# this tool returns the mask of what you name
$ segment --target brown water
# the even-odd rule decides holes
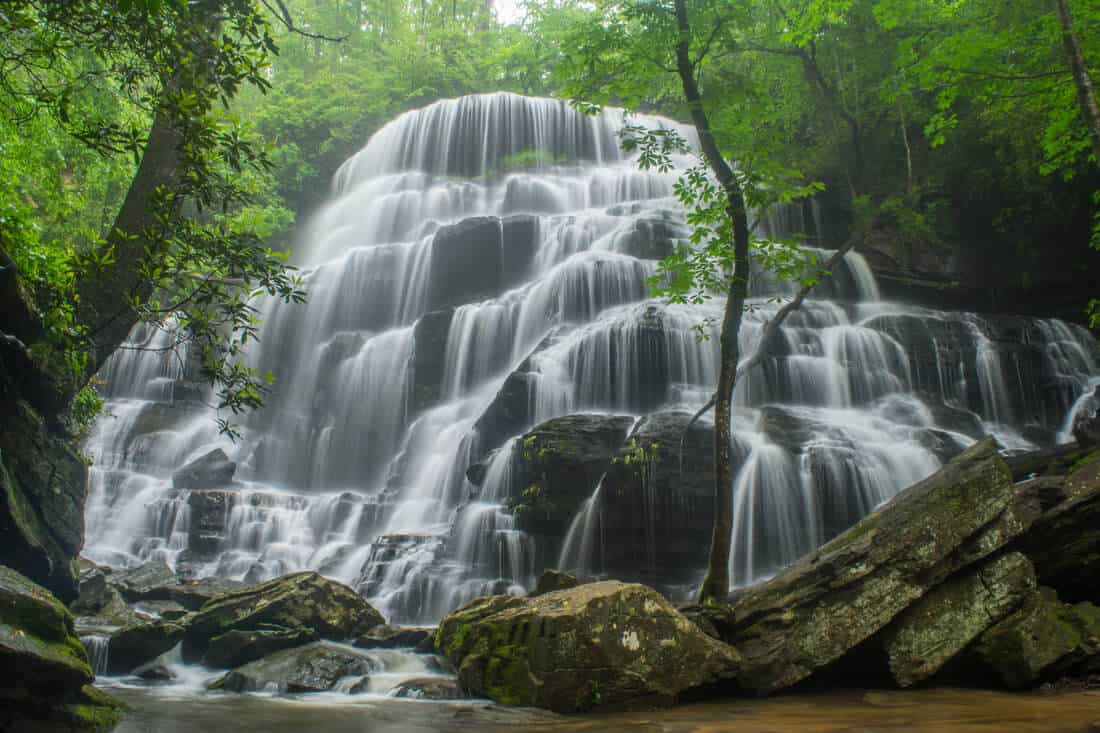
[[[505,708],[486,702],[431,703],[378,698],[299,698],[219,695],[172,697],[155,690],[117,689],[110,692],[132,706],[116,733],[222,733],[227,732],[288,733],[302,731],[313,733],[458,733],[520,731],[527,733],[601,732],[686,733],[893,733],[912,730],[924,733],[1100,733],[1100,691],[1012,694],[974,690],[940,689],[909,691],[860,691],[782,696],[766,700],[736,700],[692,704],[656,711],[565,717],[534,710]]]

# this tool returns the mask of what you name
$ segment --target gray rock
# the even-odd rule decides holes
[[[215,449],[191,461],[173,473],[172,479],[174,487],[178,489],[197,490],[224,488],[232,482],[237,465],[220,449]]]
[[[390,696],[397,698],[428,700],[454,700],[463,699],[467,697],[462,691],[455,679],[447,677],[423,677],[405,680],[391,691]]]
[[[539,596],[547,593],[576,587],[579,583],[575,575],[565,572],[551,569],[543,572],[538,579],[535,590],[528,595],[531,597]]]
[[[208,647],[201,661],[206,667],[231,669],[267,656],[275,652],[304,645],[319,640],[319,635],[313,629],[273,627],[250,631],[232,630],[211,639]]]
[[[158,620],[138,624],[121,629],[112,634],[108,643],[108,674],[116,675],[130,673],[135,669],[154,660],[180,643],[186,630],[186,618],[179,621]]]
[[[272,689],[286,693],[298,693],[321,692],[331,690],[345,677],[370,675],[371,667],[369,660],[340,647],[319,642],[304,646],[280,651],[231,671],[211,685],[212,689],[218,689],[235,692],[258,691]]]
[[[425,627],[405,627],[382,625],[374,628],[354,641],[354,647],[369,649],[416,648],[432,636],[432,630]]]

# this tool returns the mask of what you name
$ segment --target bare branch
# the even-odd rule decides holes
[[[307,38],[339,43],[344,41],[349,37],[345,35],[337,37],[314,33],[304,30],[295,25],[291,15],[283,0],[274,0],[277,8],[272,6],[269,0],[262,0],[263,5],[278,18],[288,31]]]

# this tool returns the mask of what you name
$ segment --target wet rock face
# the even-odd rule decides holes
[[[538,220],[533,216],[518,215],[501,219],[497,217],[474,217],[439,229],[432,242],[430,280],[428,290],[431,310],[450,307],[494,296],[521,281],[533,258],[537,245]]]
[[[320,642],[305,646],[280,651],[239,667],[212,683],[211,688],[235,692],[261,691],[271,689],[286,693],[308,693],[332,690],[346,677],[366,677],[372,670],[368,659],[341,648]]]
[[[84,647],[76,636],[73,617],[57,598],[46,589],[8,567],[0,566],[0,730],[107,730],[117,721],[120,705],[90,686],[93,676]]]
[[[0,410],[0,556],[7,565],[54,593],[64,602],[70,602],[78,596],[78,581],[73,562],[83,546],[87,467],[68,438],[52,430],[30,403],[18,399],[0,384],[0,401],[7,403]]]
[[[236,468],[236,463],[230,460],[221,448],[211,451],[185,465],[173,473],[172,479],[174,487],[178,489],[195,490],[223,488],[232,483]]]
[[[436,646],[457,669],[461,688],[506,704],[544,707],[559,712],[572,712],[608,706],[636,704],[670,703],[686,691],[736,676],[739,660],[738,652],[702,633],[656,592],[644,586],[605,581],[531,598],[496,596],[477,599],[443,620],[436,637]]]
[[[447,339],[454,312],[454,308],[430,312],[419,319],[414,328],[414,340],[415,344],[411,368],[410,410],[414,415],[438,403],[442,395],[442,389],[445,378],[444,374]]]
[[[539,535],[556,538],[562,537],[578,507],[591,493],[621,447],[635,418],[627,416],[599,415],[572,415],[545,421],[521,437],[515,445],[518,478],[512,505],[519,525],[524,529]]]
[[[200,659],[209,647],[212,639],[231,631],[254,631],[273,626],[290,629],[299,628],[313,629],[322,639],[345,640],[357,637],[384,623],[383,617],[352,589],[340,583],[326,579],[314,572],[301,572],[225,594],[207,603],[191,617],[184,640],[183,650],[185,658]]]

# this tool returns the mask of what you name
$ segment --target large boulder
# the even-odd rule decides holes
[[[433,629],[425,627],[406,627],[382,625],[374,628],[354,641],[354,646],[359,648],[372,649],[418,648],[432,636]]]
[[[1063,604],[1052,589],[1043,587],[1031,593],[1020,610],[989,628],[973,647],[971,656],[990,669],[1006,687],[1017,689],[1032,686],[1042,681],[1067,674],[1080,674],[1100,672],[1100,609],[1089,603]]]
[[[108,644],[107,669],[108,674],[116,675],[129,673],[138,667],[148,663],[175,647],[183,638],[186,628],[186,618],[176,621],[158,620],[141,623],[121,629],[111,634]]]
[[[107,583],[113,587],[129,602],[135,602],[143,600],[156,600],[160,590],[178,584],[179,580],[174,570],[163,561],[155,560],[127,570],[113,572],[107,578]]]
[[[355,638],[384,623],[384,618],[351,588],[312,572],[300,572],[228,593],[210,601],[191,617],[184,640],[183,652],[186,659],[200,660],[213,639],[233,630],[254,631],[273,626],[291,629],[298,628],[313,629],[323,639],[344,640]]]
[[[29,402],[19,399],[17,393],[8,394],[6,376],[0,373],[0,556],[7,565],[51,591],[67,604],[78,596],[78,579],[75,560],[83,544],[87,465],[68,438],[49,425]]]
[[[264,657],[275,652],[304,645],[319,640],[318,632],[308,628],[293,628],[272,627],[256,630],[231,630],[211,640],[201,661],[203,665],[213,668],[231,669]]]
[[[228,673],[211,684],[211,688],[235,692],[272,690],[284,693],[306,693],[332,690],[342,680],[348,677],[366,677],[371,671],[371,664],[367,658],[340,647],[320,642],[304,646],[283,650],[244,665]]]
[[[934,475],[906,489],[885,506],[767,582],[743,591],[730,607],[708,614],[723,639],[735,645],[744,657],[738,681],[746,688],[763,695],[793,685],[837,660],[880,631],[910,605],[958,571],[989,556],[1022,534],[1040,514],[1040,507],[1031,495],[1017,495],[1010,471],[988,438],[974,445]]]
[[[173,486],[178,489],[197,490],[223,488],[232,483],[236,468],[236,463],[230,460],[223,450],[219,448],[211,451],[189,462],[174,472],[172,478]]]
[[[467,697],[453,678],[449,677],[419,677],[404,680],[388,694],[392,697],[402,699],[433,700],[457,700]]]
[[[94,676],[85,650],[75,633],[74,618],[61,602],[44,588],[9,568],[0,565],[0,712],[0,730],[108,730],[118,718],[120,705],[90,686]]]
[[[1015,551],[993,559],[974,570],[953,578],[933,589],[900,614],[884,632],[882,640],[892,675],[899,686],[907,687],[932,677],[990,626],[1019,608],[1036,587],[1034,570],[1027,558]]]
[[[605,581],[531,598],[492,596],[475,600],[441,621],[435,645],[457,669],[461,688],[508,705],[540,706],[559,712],[572,712],[599,707],[672,702],[687,691],[720,682],[736,675],[740,658],[734,649],[703,634],[655,591],[644,586]]]

